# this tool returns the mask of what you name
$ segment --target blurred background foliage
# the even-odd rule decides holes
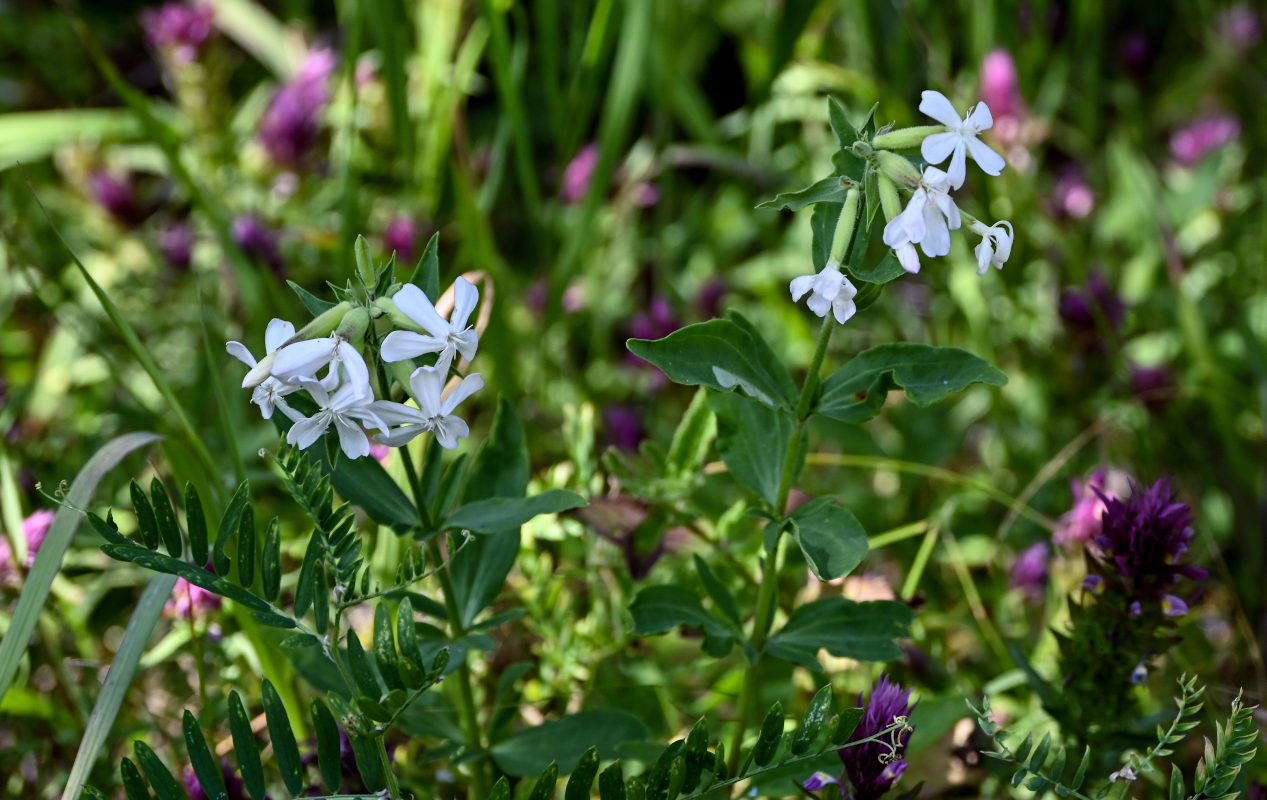
[[[2,610],[20,589],[23,520],[102,443],[129,430],[164,432],[165,466],[130,462],[133,469],[188,476],[201,470],[180,428],[71,263],[72,248],[126,316],[188,407],[223,476],[243,473],[266,492],[276,479],[255,452],[276,442],[237,389],[241,367],[222,353],[227,338],[259,349],[268,318],[307,319],[287,280],[314,292],[348,277],[357,233],[409,270],[430,235],[438,232],[443,281],[478,272],[488,310],[482,370],[493,391],[514,399],[527,424],[537,483],[621,496],[600,454],[668,440],[692,396],[625,351],[626,337],[657,337],[730,308],[745,312],[794,365],[809,361],[816,321],[787,300],[787,280],[808,270],[809,216],[753,210],[757,202],[825,173],[833,147],[824,109],[830,93],[859,118],[876,102],[879,123],[920,124],[919,91],[936,87],[961,107],[985,98],[996,115],[991,141],[1010,163],[997,183],[969,182],[968,209],[1014,223],[1018,239],[1005,269],[978,279],[968,246],[898,282],[836,337],[829,361],[893,339],[963,346],[1000,366],[1011,379],[1002,391],[979,387],[929,411],[894,401],[865,427],[822,422],[804,492],[841,494],[872,534],[929,519],[952,503],[955,521],[911,597],[921,608],[919,635],[904,669],[933,698],[1019,684],[1003,640],[1049,655],[1063,596],[1081,577],[1080,557],[1055,547],[1048,586],[1029,602],[1007,580],[1014,554],[1045,540],[1072,502],[1068,482],[1108,465],[1147,482],[1169,473],[1198,514],[1199,558],[1217,577],[1175,664],[1224,688],[1267,689],[1260,646],[1267,620],[1261,575],[1267,499],[1264,441],[1267,406],[1267,217],[1262,160],[1253,158],[1267,127],[1267,59],[1260,7],[1199,0],[842,3],[813,0],[286,1],[208,0],[210,28],[194,47],[161,37],[143,2],[60,4],[16,0],[0,5],[0,493],[10,564],[0,564]],[[621,552],[576,518],[549,519],[529,526],[505,603],[529,610],[479,669],[491,686],[517,660],[532,664],[521,717],[529,722],[578,706],[631,708],[665,741],[738,688],[735,663],[718,662],[718,675],[692,675],[695,642],[631,643],[624,611],[633,583]],[[106,563],[83,534],[53,592],[61,615],[49,619],[30,659],[29,691],[5,703],[0,740],[0,788],[51,797],[80,737],[96,681],[142,582],[136,570]],[[193,693],[191,627],[173,624],[145,661],[171,667],[147,671],[120,719],[121,733],[156,727]],[[227,634],[217,680],[231,686],[253,672],[283,683],[290,669],[236,628]],[[711,520],[697,535],[728,543],[738,494],[712,474],[694,496]],[[897,588],[919,546],[917,536],[875,552],[867,566]],[[690,573],[691,532],[656,530],[672,555],[654,566],[660,581]],[[492,421],[493,394],[473,404],[475,437]],[[399,555],[389,534],[374,541],[386,575]],[[122,470],[97,495],[102,502],[127,496]],[[925,701],[947,728],[964,710]],[[794,677],[771,674],[771,703]],[[938,730],[931,722],[912,747],[929,745]],[[739,558],[757,545],[735,539]]]

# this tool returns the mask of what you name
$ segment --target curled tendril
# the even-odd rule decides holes
[[[890,739],[886,741],[877,739],[876,741],[888,750],[879,755],[879,763],[887,765],[900,758],[899,750],[904,746],[900,739],[904,732],[913,731],[908,716],[894,716],[892,726],[888,731]]]

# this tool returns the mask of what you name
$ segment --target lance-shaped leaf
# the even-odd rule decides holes
[[[849,510],[833,504],[831,498],[821,498],[798,508],[791,516],[794,523],[795,538],[811,569],[820,580],[834,580],[847,574],[856,567],[867,553],[868,543],[866,532],[856,518]]]
[[[795,212],[815,203],[843,203],[848,186],[838,175],[833,175],[816,182],[812,185],[796,191],[780,193],[772,199],[759,204],[757,208],[765,208],[786,209]]]
[[[279,766],[287,791],[293,796],[299,796],[303,789],[303,768],[294,732],[281,699],[271,682],[264,678],[261,689],[262,700],[274,755]]]
[[[710,393],[708,401],[717,418],[717,445],[723,461],[734,478],[745,487],[763,499],[772,508],[777,500],[781,482],[785,455],[793,430],[792,418],[765,405],[738,395],[727,393]]]
[[[585,498],[570,490],[552,489],[527,498],[515,498],[497,497],[471,502],[461,507],[443,523],[443,529],[454,530],[466,529],[474,533],[493,533],[522,525],[540,514],[554,513],[587,505]]]
[[[194,715],[187,709],[183,713],[182,728],[185,742],[191,765],[200,784],[209,800],[227,800],[227,790],[220,764],[214,757]]]
[[[229,698],[229,720],[235,755],[238,761],[241,774],[246,788],[253,800],[265,800],[266,789],[260,753],[251,724],[250,718],[237,691],[231,691]]]
[[[180,530],[176,521],[174,509],[165,487],[156,476],[151,483],[151,496],[155,517],[162,542],[170,555],[177,558],[183,558],[183,544]]]
[[[184,489],[184,498],[186,518],[186,527],[190,542],[192,556],[195,564],[201,566],[207,564],[208,554],[208,534],[206,520],[199,495],[191,482],[186,482]]]
[[[855,357],[825,380],[815,412],[845,422],[859,423],[877,415],[889,390],[898,387],[904,388],[909,398],[918,405],[926,406],[977,382],[1000,386],[1007,382],[1006,375],[982,359],[960,348],[940,347],[914,343],[888,343],[871,348]]]
[[[830,597],[800,606],[794,611],[785,624],[767,643],[766,650],[773,655],[816,670],[821,668],[816,659],[817,652],[823,648],[836,657],[847,657],[862,661],[886,661],[901,657],[903,652],[894,640],[909,636],[909,628],[915,613],[906,605],[894,601],[856,602],[840,597]]]
[[[557,762],[559,773],[570,774],[588,749],[595,747],[603,760],[615,757],[615,747],[626,742],[646,740],[651,734],[640,719],[624,711],[603,709],[599,710],[587,710],[523,730],[493,745],[489,751],[498,767],[510,775],[525,776],[538,774],[553,762]]]
[[[660,340],[629,339],[627,345],[631,352],[658,367],[674,382],[686,385],[702,385],[720,391],[739,389],[752,398],[772,407],[790,410],[796,404],[796,388],[790,376],[768,345],[752,325],[738,313],[730,312],[728,319],[718,319],[687,326]]]

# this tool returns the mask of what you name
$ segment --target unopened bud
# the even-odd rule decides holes
[[[401,311],[390,297],[379,297],[374,302],[375,307],[385,313],[395,328],[422,333],[422,328],[411,318]]]
[[[882,173],[877,176],[877,187],[881,204],[886,220],[891,220],[901,214],[901,205],[896,186],[887,174]]]
[[[263,358],[247,373],[242,382],[242,388],[252,388],[262,383],[271,376],[271,369],[275,359],[276,350]]]
[[[335,332],[335,336],[348,341],[358,341],[362,339],[368,327],[370,318],[367,310],[362,307],[355,307],[345,313],[338,327]]]
[[[922,178],[920,171],[913,163],[906,158],[891,151],[882,150],[877,153],[877,162],[882,173],[890,178],[895,182],[905,185],[909,188],[913,189],[919,186]]]
[[[330,335],[340,324],[344,317],[353,307],[352,302],[342,301],[319,315],[300,330],[288,343],[307,339],[320,338]]]
[[[946,131],[945,126],[939,125],[919,126],[895,130],[877,135],[873,138],[872,143],[873,147],[889,150],[902,150],[918,148],[928,135]]]

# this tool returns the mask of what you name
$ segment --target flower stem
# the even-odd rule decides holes
[[[757,659],[746,669],[741,690],[737,720],[730,745],[728,769],[733,776],[742,762],[740,758],[744,737],[755,701],[757,674],[777,604],[777,578],[783,559],[783,538],[781,530],[772,553],[767,553],[763,563],[754,624],[749,642]],[[778,494],[772,511],[779,518],[786,516],[789,494],[798,472],[797,463],[805,427],[820,381],[820,371],[834,327],[832,316],[826,316],[823,320],[817,344],[802,387],[792,431],[785,454]],[[857,213],[856,203],[852,212]]]

